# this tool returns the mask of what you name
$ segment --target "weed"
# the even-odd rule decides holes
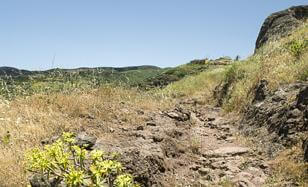
[[[2,142],[4,145],[8,145],[9,144],[11,140],[11,136],[9,131],[7,131],[7,132],[2,138]]]
[[[236,185],[228,178],[227,178],[223,180],[218,183],[219,186],[224,187],[235,187]]]
[[[292,55],[297,58],[299,58],[302,53],[304,52],[308,45],[308,40],[306,39],[304,40],[294,40],[290,42],[287,44],[287,48]]]
[[[197,154],[201,153],[200,152],[201,146],[201,142],[200,138],[193,138],[190,140],[190,144],[189,147],[192,152],[192,153]]]
[[[102,151],[94,150],[90,152],[83,148],[73,144],[76,142],[72,133],[63,133],[62,137],[54,143],[50,145],[46,145],[43,150],[37,149],[33,149],[27,153],[27,159],[28,170],[33,173],[37,173],[47,178],[47,180],[54,178],[58,181],[64,181],[67,186],[76,187],[84,185],[87,186],[102,186],[131,187],[136,187],[140,185],[135,184],[131,175],[122,172],[123,168],[121,163],[115,160],[110,160],[106,154]]]

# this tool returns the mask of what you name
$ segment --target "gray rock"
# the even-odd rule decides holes
[[[258,86],[256,87],[255,92],[255,97],[253,101],[253,103],[263,101],[266,97],[268,95],[268,91],[267,87],[268,83],[266,80],[261,80]]]
[[[206,120],[210,121],[214,121],[216,119],[214,117],[210,117]]]
[[[303,110],[306,109],[306,108],[308,104],[308,86],[305,87],[301,89],[300,90],[297,96],[297,100],[296,105],[297,107]]]
[[[92,136],[87,135],[85,132],[83,132],[79,133],[76,137],[76,142],[75,144],[88,150],[92,150],[94,145],[95,145],[97,138]]]
[[[190,112],[187,111],[181,108],[177,108],[173,110],[174,111],[168,112],[166,114],[167,116],[178,121],[186,121],[190,119]]]
[[[209,152],[204,155],[207,157],[219,157],[234,156],[241,155],[249,152],[250,151],[249,148],[241,147],[221,147],[223,148],[219,148],[213,151]]]
[[[200,168],[198,171],[201,176],[203,176],[207,175],[212,171],[208,168]]]
[[[263,45],[269,41],[273,40],[278,39],[285,36],[290,33],[293,29],[297,27],[302,23],[308,18],[308,5],[303,5],[305,6],[295,6],[285,10],[274,13],[267,18],[264,22],[259,33],[256,43],[256,50],[263,46]]]
[[[142,126],[138,126],[136,130],[140,131],[144,130],[144,127]]]
[[[296,118],[301,116],[302,114],[302,112],[298,109],[297,108],[293,110],[289,112],[289,113],[288,117],[292,118]]]
[[[154,122],[147,122],[146,125],[149,126],[156,126],[156,123]]]
[[[171,118],[174,118],[175,119],[180,117],[180,115],[174,112],[170,112],[166,114]]]
[[[36,174],[32,176],[31,176],[29,180],[29,181],[31,185],[31,187],[56,187],[61,186],[60,183],[62,181],[60,181],[55,178],[48,180],[47,177],[37,174]]]
[[[165,139],[163,137],[158,135],[159,136],[153,136],[153,138],[152,138],[155,143],[161,142]]]
[[[298,82],[291,84],[282,86],[274,92],[268,94],[265,99],[261,102],[254,103],[247,107],[242,119],[239,124],[240,131],[245,135],[254,137],[254,142],[261,142],[261,146],[269,156],[274,156],[277,152],[285,147],[289,147],[299,142],[301,138],[301,134],[306,134],[308,130],[308,101],[307,103],[308,95],[308,82]],[[276,100],[273,98],[280,98],[280,100]],[[287,98],[296,98],[292,100]]]
[[[42,146],[43,145],[52,144],[53,143],[61,137],[59,136],[54,136],[50,138],[47,138],[41,141]]]

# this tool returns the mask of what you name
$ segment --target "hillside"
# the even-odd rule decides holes
[[[115,67],[80,68],[72,69],[63,69],[57,68],[44,71],[35,71],[21,70],[9,67],[0,67],[0,92],[3,97],[10,99],[20,95],[27,96],[40,93],[63,92],[70,92],[76,89],[92,89],[100,87],[107,84],[131,88],[135,88],[143,90],[149,90],[157,88],[162,88],[173,82],[178,81],[188,76],[195,75],[206,70],[218,68],[229,64],[234,60],[227,58],[219,58],[221,59],[211,60],[206,59],[202,60],[195,60],[181,66],[170,68],[161,68],[154,66],[136,66],[115,68]]]
[[[172,68],[160,68],[153,66],[142,66],[119,68],[100,68],[56,69],[39,72],[34,72],[5,67],[1,67],[0,105],[0,186],[90,186],[91,181],[96,181],[99,186],[121,186],[120,182],[134,186],[130,176],[142,187],[161,186],[165,187],[182,186],[308,186],[308,56],[308,6],[298,6],[272,14],[265,21],[256,42],[255,53],[246,59],[236,61],[226,57],[213,60],[208,59],[194,60],[186,64]]]

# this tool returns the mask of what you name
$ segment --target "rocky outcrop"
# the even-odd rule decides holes
[[[278,39],[287,35],[295,28],[299,26],[302,23],[308,18],[308,5],[304,5],[302,6],[295,6],[288,9],[271,14],[265,21],[262,26],[257,39],[255,48],[256,50],[263,46],[265,43],[269,41]]]
[[[265,88],[265,82],[263,82],[255,89],[260,92],[262,97],[260,97],[256,94],[258,97],[245,113],[242,121],[240,127],[245,134],[253,136],[265,146],[269,155],[274,155],[279,150],[284,147],[289,147],[301,142],[303,138],[307,138],[308,124],[308,82],[296,83],[284,86],[272,93],[268,93]],[[305,143],[303,146],[304,151],[308,150]]]

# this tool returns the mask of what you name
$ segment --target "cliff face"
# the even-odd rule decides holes
[[[305,5],[301,6],[295,6],[282,11],[277,12],[270,15],[264,22],[262,26],[257,39],[256,44],[255,50],[259,49],[261,47],[267,42],[269,41],[278,39],[287,35],[295,28],[299,26],[299,25],[307,20],[308,16],[308,5]]]

